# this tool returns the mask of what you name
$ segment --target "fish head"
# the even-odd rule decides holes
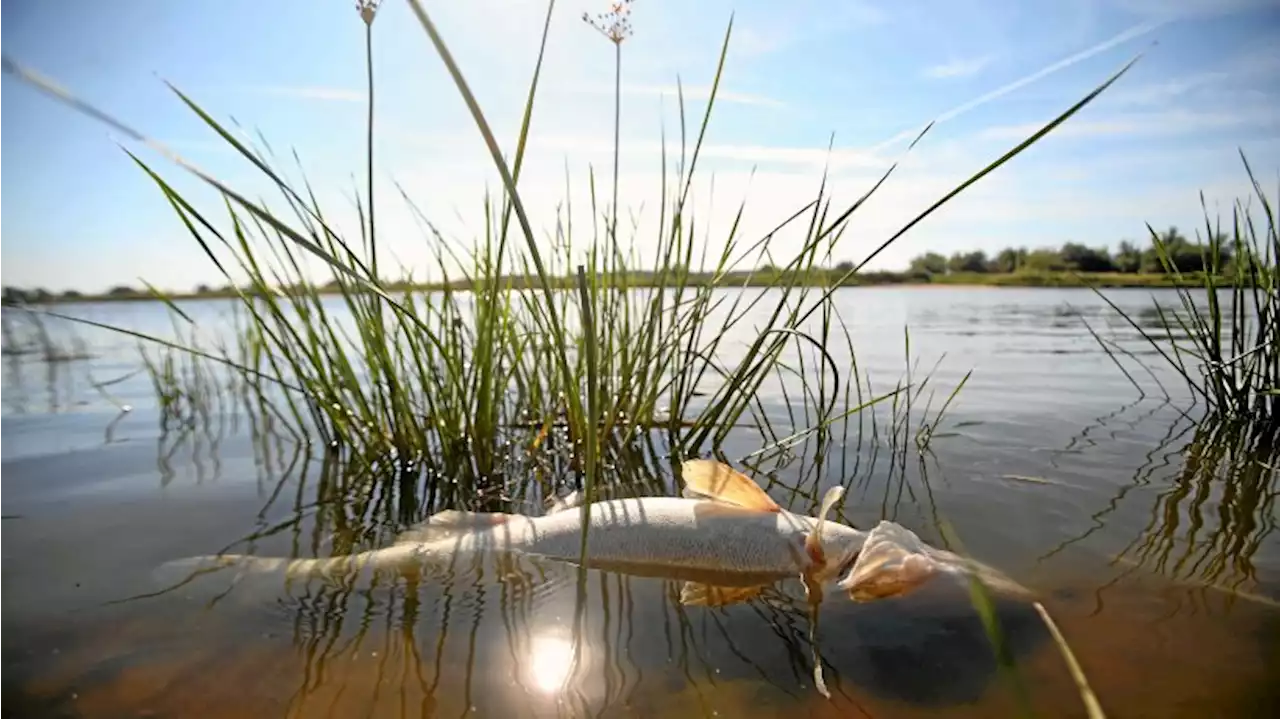
[[[855,601],[862,602],[906,595],[921,587],[941,572],[946,571],[946,567],[934,558],[920,539],[915,534],[895,523],[884,521],[867,534],[856,559],[845,578],[837,584]]]

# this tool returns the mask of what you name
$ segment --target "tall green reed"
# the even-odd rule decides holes
[[[958,194],[1053,130],[1122,76],[1132,62],[1038,131],[935,202],[837,280],[824,269],[852,214],[890,177],[894,163],[866,193],[847,206],[833,205],[824,176],[815,197],[755,240],[747,237],[741,205],[719,248],[697,240],[700,219],[689,197],[722,78],[733,25],[726,28],[710,94],[690,151],[681,90],[679,162],[669,168],[664,150],[655,261],[650,266],[617,238],[621,41],[615,41],[615,196],[603,234],[594,222],[585,243],[573,225],[568,199],[548,243],[538,240],[518,188],[554,6],[549,4],[515,152],[509,163],[465,78],[423,5],[408,3],[460,94],[502,180],[501,195],[485,197],[482,234],[470,249],[446,238],[402,189],[401,195],[425,229],[434,273],[446,280],[441,292],[422,294],[385,282],[378,255],[373,189],[373,33],[377,2],[356,5],[364,22],[369,95],[366,198],[356,198],[363,244],[354,247],[332,226],[295,154],[302,181],[290,182],[271,148],[245,141],[172,85],[181,102],[278,189],[281,211],[252,200],[155,141],[5,58],[5,70],[160,153],[222,196],[221,208],[198,207],[145,161],[129,154],[160,190],[189,234],[234,289],[247,324],[238,350],[215,351],[130,332],[240,372],[259,410],[288,423],[300,437],[317,437],[375,475],[423,479],[428,501],[483,505],[490,489],[533,480],[549,490],[558,469],[585,480],[587,490],[627,461],[638,439],[662,432],[671,460],[717,451],[731,434],[755,437],[766,447],[812,431],[823,437],[861,408],[897,393],[864,397],[856,369],[839,368],[828,347],[853,341],[834,300],[835,291],[865,263]],[[754,268],[774,261],[774,240],[789,227],[803,230],[802,246],[759,288]],[[338,293],[328,300],[310,277],[307,258],[318,258],[332,273]],[[766,385],[781,386],[787,417],[780,420],[759,398]],[[746,349],[734,345],[733,336],[748,337]],[[642,274],[649,279],[641,289],[631,281]],[[464,290],[449,284],[460,274]],[[850,410],[850,386],[859,394]]]

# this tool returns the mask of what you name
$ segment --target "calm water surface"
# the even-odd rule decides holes
[[[1003,716],[1018,708],[962,590],[939,588],[905,599],[858,605],[828,594],[818,642],[832,701],[813,690],[807,620],[798,586],[781,583],[770,597],[721,610],[683,607],[677,582],[591,571],[583,592],[572,567],[521,564],[508,576],[461,574],[442,580],[328,585],[205,577],[163,594],[152,572],[163,561],[227,549],[264,555],[327,556],[344,533],[388,542],[399,526],[362,526],[357,509],[323,496],[334,484],[332,466],[279,438],[257,434],[243,416],[223,418],[200,432],[163,431],[151,388],[130,338],[78,328],[91,359],[52,363],[6,355],[3,378],[3,703],[5,716],[163,717],[532,716]],[[939,520],[949,520],[970,553],[1041,593],[1112,717],[1280,716],[1280,542],[1276,536],[1274,471],[1249,521],[1235,519],[1229,481],[1203,482],[1185,472],[1184,450],[1195,438],[1183,387],[1156,364],[1153,378],[1127,359],[1145,399],[1096,345],[1076,313],[1135,352],[1134,333],[1088,290],[867,288],[837,295],[857,342],[859,368],[879,390],[891,388],[905,368],[904,325],[922,373],[938,361],[935,407],[967,371],[974,370],[926,455],[896,462],[867,426],[820,465],[802,453],[761,479],[780,502],[807,511],[788,488],[810,478],[849,486],[844,520],[865,528],[889,517],[940,545]],[[999,609],[1041,716],[1085,716],[1060,656],[1029,607],[1010,602]],[[157,333],[171,326],[163,307],[146,302],[60,307],[69,314]],[[1150,306],[1152,291],[1124,290],[1110,295],[1131,313]],[[228,312],[226,302],[193,302],[183,308],[203,323]],[[760,397],[769,413],[786,412],[785,394],[771,386]],[[738,437],[727,454],[739,458],[757,447]],[[843,370],[851,359],[831,348]]]

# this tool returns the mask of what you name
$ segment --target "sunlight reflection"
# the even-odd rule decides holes
[[[532,684],[540,691],[550,694],[560,691],[570,676],[573,660],[573,645],[569,638],[561,636],[542,635],[534,638],[528,660],[528,675]]]

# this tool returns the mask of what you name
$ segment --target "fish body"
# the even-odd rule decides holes
[[[764,585],[785,577],[801,576],[811,588],[847,572],[837,586],[857,602],[905,595],[938,576],[976,577],[997,590],[1024,593],[1018,585],[994,569],[927,545],[917,535],[893,522],[883,521],[868,533],[825,518],[844,491],[839,485],[828,490],[817,517],[793,513],[778,506],[753,480],[723,464],[709,460],[691,460],[682,464],[685,497],[644,497],[600,501],[578,509],[563,501],[544,516],[446,510],[402,534],[393,546],[330,558],[296,559],[235,555],[196,557],[165,564],[161,570],[194,572],[232,566],[242,573],[281,573],[290,578],[341,576],[367,569],[375,571],[419,569],[431,573],[452,572],[495,558],[500,564],[517,555],[622,572],[686,580],[681,601],[699,604],[723,604],[754,596]]]
[[[762,511],[709,500],[679,497],[641,497],[591,503],[586,533],[588,567],[623,568],[646,574],[677,574],[682,570],[765,580],[797,575],[814,561],[806,550],[806,541],[818,525],[818,518],[784,511]],[[442,512],[390,547],[344,556],[316,559],[292,559],[230,555],[179,560],[193,566],[234,566],[248,572],[282,572],[291,577],[342,574],[365,567],[392,569],[422,565],[446,567],[468,557],[513,553],[576,564],[580,558],[584,524],[581,510],[567,509],[539,517],[510,514]],[[822,525],[820,539],[835,569],[853,559],[867,534],[828,519]]]

